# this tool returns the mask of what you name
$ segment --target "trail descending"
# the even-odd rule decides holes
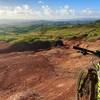
[[[54,47],[48,50],[46,50],[35,52],[31,51],[19,52],[15,52],[5,53],[0,55],[0,100],[14,100],[13,98],[15,98],[15,100],[23,100],[76,100],[76,83],[78,75],[80,70],[85,68],[91,64],[89,64],[91,57],[89,56],[83,56],[78,53],[72,49],[72,46],[78,43],[77,42],[77,41],[72,40],[70,41],[65,41],[65,45],[66,44],[70,45],[70,48],[67,49],[62,47],[60,48],[54,48]],[[92,50],[100,49],[100,42],[99,40],[95,42],[85,42],[81,43],[81,46],[89,48]],[[2,42],[0,44],[2,44],[0,48],[1,49],[8,48],[9,46],[9,44]]]

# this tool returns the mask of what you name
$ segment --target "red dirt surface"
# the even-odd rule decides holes
[[[54,47],[49,50],[47,50],[36,52],[32,51],[20,52],[14,52],[0,54],[0,100],[77,100],[76,97],[76,83],[79,71],[85,68],[90,65],[91,57],[92,56],[83,56],[72,49],[72,46],[80,42],[77,40],[73,40],[69,41],[65,41],[65,44],[70,46],[69,50],[68,48],[60,47],[62,48],[56,48]],[[99,49],[100,51],[100,40],[99,40],[95,42],[82,42],[81,40],[80,46],[83,47],[93,50]],[[0,42],[0,49],[9,48],[9,44],[8,44],[4,42]]]

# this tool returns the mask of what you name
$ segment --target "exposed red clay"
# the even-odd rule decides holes
[[[23,100],[24,97],[25,99],[26,100],[76,100],[76,83],[78,75],[80,70],[85,68],[90,65],[91,57],[89,56],[83,56],[72,49],[72,46],[78,43],[78,41],[74,40],[70,40],[72,41],[65,41],[65,44],[69,45],[70,47],[69,49],[63,48],[54,48],[54,47],[49,50],[46,50],[38,52],[29,51],[23,52],[13,52],[0,54],[0,100]],[[95,42],[81,42],[81,47],[85,47],[89,49],[89,48],[93,50],[100,49],[100,40],[99,40]],[[8,48],[9,46],[10,45],[4,42],[0,42],[0,49]],[[35,97],[33,98],[32,90],[33,92],[34,90],[34,94],[36,93],[37,94],[33,96]],[[17,94],[17,98],[16,96]],[[40,95],[40,99],[39,97]]]

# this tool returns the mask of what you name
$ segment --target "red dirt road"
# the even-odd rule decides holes
[[[91,59],[91,56],[83,56],[72,49],[72,46],[76,44],[78,42],[76,41],[66,41],[64,42],[70,45],[71,45],[69,49],[63,48],[53,48],[49,50],[46,50],[38,52],[29,51],[25,52],[15,52],[0,54],[0,100],[77,100],[76,97],[76,83],[78,74],[80,70],[90,65],[89,63]],[[90,42],[82,43],[80,44],[82,45],[80,46],[89,48],[93,50],[100,49],[100,41],[98,40],[99,41],[88,43]],[[2,49],[9,46],[6,43],[2,42],[1,45],[0,49]],[[33,92],[34,90],[34,94],[33,96]]]

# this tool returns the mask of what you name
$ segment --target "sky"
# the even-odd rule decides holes
[[[100,0],[0,0],[0,19],[25,19],[42,20],[63,20],[61,19],[66,20],[73,19],[90,18],[100,18]]]

